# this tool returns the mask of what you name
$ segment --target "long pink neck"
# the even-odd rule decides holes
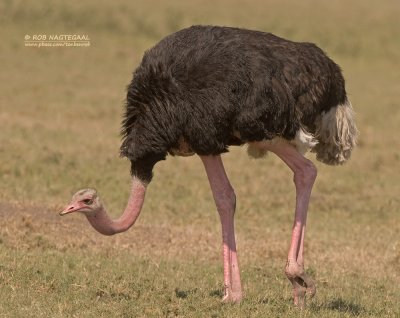
[[[95,214],[86,216],[91,225],[100,233],[106,235],[113,235],[128,230],[135,222],[139,215],[144,201],[146,189],[146,185],[137,178],[133,177],[131,191],[129,199],[126,207],[122,215],[116,220],[112,220],[109,216],[105,208],[103,207]]]

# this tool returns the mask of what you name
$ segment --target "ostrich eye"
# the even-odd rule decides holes
[[[85,199],[81,201],[87,205],[91,205],[93,203],[93,199]]]

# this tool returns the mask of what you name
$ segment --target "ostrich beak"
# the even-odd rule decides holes
[[[59,213],[60,217],[61,216],[71,213],[75,212],[82,208],[82,206],[76,203],[70,203],[65,209],[60,212]]]

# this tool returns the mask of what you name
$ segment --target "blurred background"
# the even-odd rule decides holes
[[[239,306],[223,306],[219,301],[222,289],[219,222],[203,167],[197,157],[184,158],[170,157],[156,166],[154,179],[149,188],[141,217],[131,231],[116,238],[105,238],[93,232],[84,219],[77,216],[59,219],[57,213],[78,188],[96,187],[114,216],[118,216],[124,208],[129,191],[129,161],[119,158],[120,126],[127,85],[144,52],[170,33],[195,24],[225,25],[266,31],[294,41],[314,42],[343,68],[349,98],[353,104],[360,133],[359,144],[350,161],[344,167],[329,167],[318,163],[319,174],[311,200],[306,246],[306,265],[318,284],[318,294],[305,313],[310,316],[331,316],[394,317],[400,314],[398,306],[400,275],[399,209],[400,145],[398,133],[400,118],[398,97],[400,89],[400,2],[393,0],[377,1],[240,1],[236,0],[154,1],[21,1],[3,0],[0,4],[0,219],[0,281],[5,286],[0,293],[0,311],[9,317],[23,316],[29,311],[34,317],[97,316],[183,316],[272,317],[298,315],[290,305],[291,289],[283,274],[294,211],[294,190],[291,171],[272,154],[262,160],[249,159],[244,148],[235,147],[223,158],[238,199],[236,218],[238,247],[247,299]],[[89,47],[25,47],[26,35],[88,35],[91,42]],[[99,280],[96,274],[100,268],[103,274]]]

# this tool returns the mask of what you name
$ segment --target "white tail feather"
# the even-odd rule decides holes
[[[358,132],[354,120],[354,114],[351,103],[348,100],[346,103],[332,108],[321,116],[317,122],[317,124],[315,136],[319,143],[311,150],[317,154],[317,159],[327,164],[333,165],[342,164],[350,158],[351,152],[356,143]]]

